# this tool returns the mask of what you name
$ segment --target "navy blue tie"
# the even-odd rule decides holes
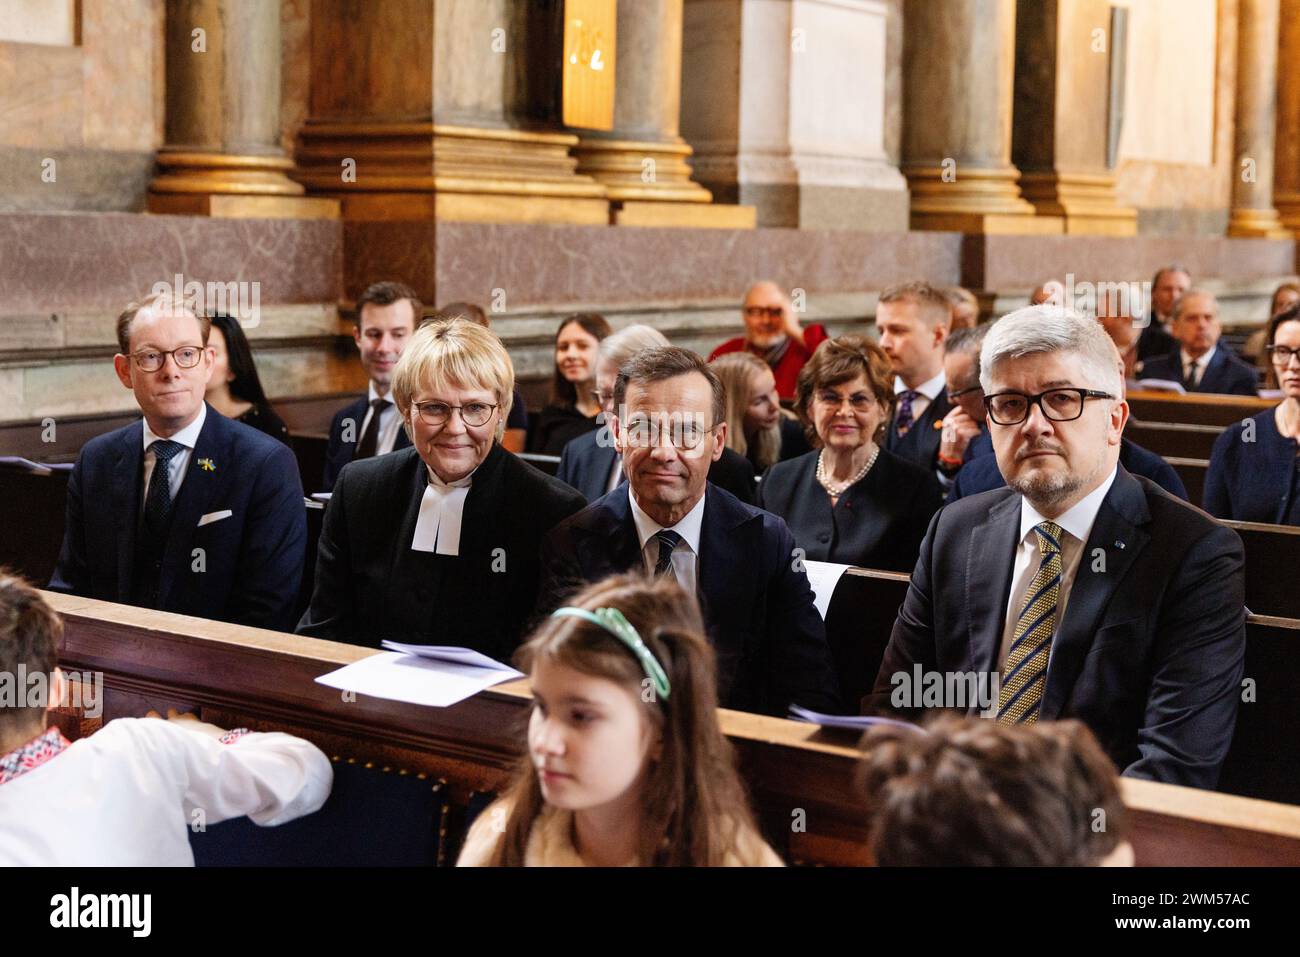
[[[161,537],[166,535],[172,511],[172,500],[169,481],[170,461],[177,455],[184,451],[186,447],[179,443],[168,440],[157,440],[148,447],[156,457],[146,495],[145,508],[145,519],[146,527],[152,536]]]
[[[665,575],[670,570],[673,550],[684,541],[680,535],[670,530],[664,529],[653,536],[659,545],[658,554],[654,574],[656,578]]]

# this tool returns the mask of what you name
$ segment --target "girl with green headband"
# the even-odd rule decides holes
[[[528,726],[526,754],[511,785],[473,824],[458,863],[462,866],[551,866],[682,865],[782,866],[779,858],[758,834],[730,745],[718,727],[714,660],[696,601],[669,578],[656,581],[630,573],[589,586],[543,623],[517,654],[519,667],[529,674],[534,700]]]

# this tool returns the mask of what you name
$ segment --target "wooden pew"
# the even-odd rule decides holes
[[[1140,419],[1155,422],[1197,424],[1223,427],[1250,417],[1277,404],[1277,400],[1268,400],[1255,397],[1200,394],[1177,395],[1170,393],[1135,390],[1128,392],[1126,397],[1133,415]]]
[[[1300,527],[1228,521],[1222,523],[1237,531],[1243,541],[1245,554],[1246,605],[1255,614],[1300,619]]]
[[[56,566],[65,531],[67,486],[70,472],[59,471],[43,474],[8,468],[0,468],[0,567],[8,567],[41,586],[47,584]]]
[[[1211,456],[1214,443],[1223,430],[1222,426],[1142,421],[1131,418],[1125,428],[1125,437],[1152,452],[1166,458],[1171,457],[1208,460]]]
[[[307,737],[329,754],[403,768],[443,780],[450,800],[463,808],[472,795],[501,788],[518,756],[530,703],[526,682],[505,684],[445,710],[362,697],[346,701],[340,692],[315,683],[316,677],[373,652],[357,647],[50,594],[45,597],[63,616],[66,630],[59,654],[63,668],[103,672],[106,720],[168,707],[198,710],[204,719],[229,726],[282,730]],[[867,864],[865,816],[851,784],[857,758],[853,737],[790,721],[723,710],[718,719],[738,753],[744,775],[775,848],[794,862],[819,864]],[[1300,808],[1140,781],[1123,781],[1123,795],[1134,816],[1133,841],[1139,865],[1300,865]],[[806,831],[796,832],[789,824],[798,817],[806,823]]]
[[[1205,483],[1209,462],[1205,459],[1196,459],[1171,456],[1165,456],[1166,462],[1173,467],[1186,488],[1188,493],[1190,503],[1200,507],[1203,500]]]

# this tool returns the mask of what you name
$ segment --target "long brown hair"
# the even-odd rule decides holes
[[[560,336],[569,325],[575,323],[599,342],[608,336],[612,330],[606,318],[596,313],[578,313],[566,317],[557,328],[554,346],[558,346]],[[578,399],[576,387],[563,376],[558,363],[554,361],[555,347],[552,351],[554,369],[553,378],[550,390],[550,404],[568,407],[576,407]],[[598,354],[592,353],[592,375],[595,376],[595,366],[598,361]]]
[[[766,362],[752,353],[741,351],[722,355],[710,363],[724,387],[726,398],[727,446],[739,454],[748,456],[753,445],[752,460],[759,471],[779,461],[781,450],[781,426],[779,420],[772,428],[759,430],[751,443],[744,431],[744,419],[751,397],[751,381],[757,372],[769,369]]]
[[[661,754],[646,771],[643,787],[639,863],[669,866],[720,866],[747,833],[757,834],[731,746],[718,727],[714,654],[706,638],[697,602],[669,577],[657,581],[632,572],[593,584],[570,599],[569,606],[592,610],[603,607],[617,608],[636,629],[645,644],[664,669],[670,684],[670,696],[654,695],[649,702],[641,691],[645,677],[638,660],[626,646],[602,628],[576,617],[548,618],[516,653],[516,664],[527,673],[541,659],[636,689],[647,719],[662,736]],[[530,832],[545,803],[530,753],[526,752],[501,799],[509,815],[491,863],[494,867],[523,865]]]

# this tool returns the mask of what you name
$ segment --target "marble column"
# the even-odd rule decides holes
[[[1274,152],[1274,205],[1284,226],[1289,229],[1300,230],[1300,72],[1295,68],[1300,61],[1300,0],[1281,0],[1279,10],[1279,67],[1277,71],[1277,105]]]
[[[167,0],[165,31],[165,146],[157,153],[157,172],[149,187],[147,206],[149,212],[236,217],[332,218],[338,215],[337,202],[304,197],[304,188],[286,175],[293,165],[280,146],[281,28],[279,0]]]
[[[1238,11],[1238,44],[1232,203],[1227,230],[1228,236],[1275,238],[1291,238],[1291,232],[1284,227],[1273,204],[1275,127],[1279,33],[1279,0],[1240,0]]]
[[[691,169],[686,160],[693,152],[679,134],[681,95],[683,0],[623,0],[617,4],[616,43],[616,74],[613,129],[606,131],[577,130],[581,139],[575,151],[579,170],[605,185],[610,200],[615,203],[614,221],[634,225],[686,225],[753,226],[753,210],[735,207],[713,207],[711,192],[691,180]]]
[[[904,63],[905,107],[902,154],[904,171],[911,189],[911,224],[914,229],[953,230],[971,233],[1060,233],[1064,225],[1059,217],[1037,216],[1018,188],[1019,171],[1011,161],[1012,122],[1016,16],[1016,0],[907,0],[904,10]]]
[[[308,118],[298,136],[295,177],[314,193],[342,200],[344,218],[605,224],[610,220],[604,185],[577,171],[572,151],[579,137],[560,128],[557,74],[562,47],[563,3],[555,0],[314,0],[312,8],[312,87]]]
[[[891,3],[884,0],[685,0],[681,125],[683,135],[693,148],[694,178],[721,200],[755,206],[759,226],[894,232],[908,229],[907,184],[886,151],[888,68]]]
[[[1137,213],[1133,207],[1120,207],[1115,194],[1115,176],[1108,164],[1108,107],[1111,97],[1111,58],[1125,54],[1112,48],[1109,0],[1017,0],[1016,69],[1013,121],[1012,160],[1020,171],[1022,195],[1035,206],[1038,215],[1062,218],[1065,233],[1122,236],[1137,235]]]

